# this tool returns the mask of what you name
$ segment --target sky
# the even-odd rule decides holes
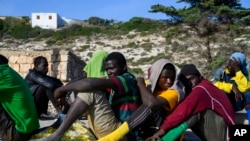
[[[86,20],[93,16],[105,19],[113,19],[119,21],[128,21],[134,17],[142,17],[154,19],[166,19],[166,15],[162,13],[152,13],[148,12],[151,6],[156,4],[160,4],[166,6],[173,6],[176,8],[184,7],[184,3],[176,3],[176,0],[0,0],[0,16],[27,16],[31,17],[31,13],[56,13],[63,17],[80,20]],[[240,0],[241,5],[246,8],[250,8],[250,4],[249,0]]]

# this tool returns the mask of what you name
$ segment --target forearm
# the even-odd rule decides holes
[[[165,141],[174,141],[179,137],[181,136],[184,131],[188,128],[188,124],[185,122],[183,122],[183,123],[172,129],[166,134],[162,137],[162,140]]]
[[[201,95],[202,91],[193,90],[193,93],[184,99],[175,109],[171,114],[166,117],[161,126],[161,128],[165,131],[167,131],[172,128],[182,123],[187,120],[191,117],[197,113],[197,107],[203,107],[203,101],[209,100],[209,97],[205,95]]]
[[[63,83],[58,79],[48,76],[37,73],[34,73],[30,75],[31,80],[36,82],[36,83],[49,89],[53,90],[63,85]]]
[[[108,88],[114,88],[116,87],[113,81],[108,79],[92,78],[84,78],[86,79],[82,79],[75,81],[71,82],[63,86],[56,89],[55,93],[55,97],[56,97],[60,96],[63,92],[68,91],[85,92],[89,92],[95,90],[102,90]]]
[[[231,93],[233,86],[233,84],[220,81],[219,81],[214,84],[217,88],[218,88],[225,92],[225,93],[229,93],[227,94]]]
[[[138,85],[138,87],[140,91],[141,97],[143,104],[149,107],[151,107],[153,103],[156,103],[157,101],[154,95],[150,92],[149,91],[146,87],[142,85]]]
[[[85,77],[80,77],[76,78],[72,80],[68,83],[67,84],[77,81],[78,81],[82,79],[87,78]]]
[[[84,92],[90,91],[92,90],[92,86],[91,82],[86,79],[87,80],[83,79],[81,79],[76,81],[70,82],[67,84],[61,87],[61,90],[64,91],[69,91]]]

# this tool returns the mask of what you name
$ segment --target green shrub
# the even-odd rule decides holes
[[[29,33],[32,29],[30,25],[17,25],[15,26],[10,28],[10,32],[9,32],[11,36],[12,36],[18,39],[25,39],[29,38]]]
[[[55,31],[48,29],[44,29],[42,30],[41,30],[40,34],[37,36],[36,37],[37,39],[48,38],[53,36],[55,32]]]
[[[56,43],[56,41],[52,39],[50,39],[45,42],[47,45],[48,46],[52,45]]]
[[[210,70],[214,70],[214,69],[222,66],[225,62],[227,58],[226,57],[222,57],[218,56],[220,57],[214,58],[214,59],[211,63],[206,66],[206,68]]]
[[[82,52],[90,48],[90,45],[85,45],[81,46],[81,47],[78,51]]]
[[[134,74],[140,75],[144,74],[144,73],[141,68],[129,68],[129,71]]]
[[[174,36],[178,35],[180,31],[180,27],[179,26],[175,26],[171,28],[170,28],[165,32],[165,36],[167,41],[171,40]]]
[[[148,52],[150,52],[154,44],[152,43],[144,43],[140,45],[142,46],[141,47]]]

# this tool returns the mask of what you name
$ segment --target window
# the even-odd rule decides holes
[[[40,19],[40,16],[38,15],[37,14],[36,19]]]
[[[49,20],[53,19],[52,18],[51,14],[49,17]]]

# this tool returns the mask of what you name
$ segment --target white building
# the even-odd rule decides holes
[[[36,26],[40,27],[44,29],[56,29],[64,26],[65,23],[63,19],[56,13],[32,13],[31,19],[32,25],[32,27],[36,27]]]

